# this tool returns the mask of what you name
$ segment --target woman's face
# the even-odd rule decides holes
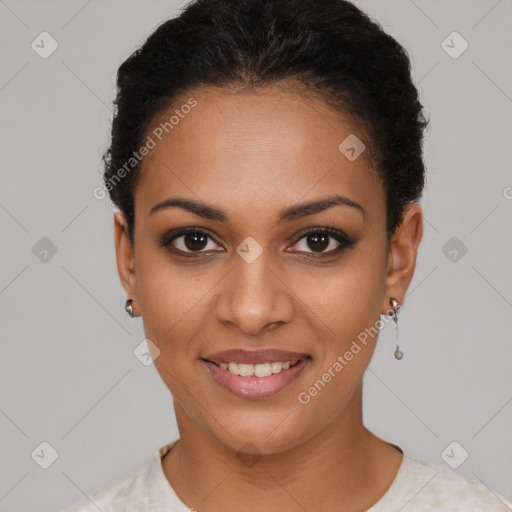
[[[146,336],[161,352],[153,351],[157,370],[173,395],[178,423],[193,425],[237,451],[249,441],[261,453],[278,453],[302,443],[332,423],[354,420],[362,377],[374,351],[376,336],[360,334],[378,324],[381,313],[389,312],[389,295],[402,302],[414,268],[415,246],[421,234],[402,244],[403,268],[394,272],[387,256],[385,190],[362,156],[339,144],[353,134],[368,144],[358,126],[325,105],[321,100],[269,88],[257,94],[239,94],[203,88],[184,96],[181,105],[194,97],[195,107],[179,110],[179,121],[171,129],[148,132],[156,144],[145,159],[135,194],[135,241],[133,251],[122,228],[123,217],[117,213],[116,244],[119,271],[128,296],[133,298],[135,314],[142,315]],[[262,355],[267,362],[299,360],[298,369],[279,370],[279,365],[270,365],[271,376],[237,376],[205,359],[218,359],[211,354],[237,348],[257,355],[262,348],[289,351],[297,355]],[[179,206],[152,208],[175,197],[208,207],[194,213]],[[346,198],[345,204],[305,208],[301,206],[338,197]],[[250,362],[237,354],[226,357],[224,362]],[[182,229],[197,228],[201,233],[183,234]],[[268,373],[268,364],[257,368],[257,372]],[[161,122],[168,121],[173,112],[162,116]]]

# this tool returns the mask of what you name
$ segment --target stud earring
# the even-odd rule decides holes
[[[131,298],[126,300],[125,309],[129,316],[133,318],[134,316],[133,307],[132,305],[133,301]]]
[[[400,305],[398,301],[393,297],[390,297],[390,305],[392,306],[393,310],[393,321],[395,322],[396,334],[397,340],[398,338],[398,323],[397,312],[401,310],[402,309],[402,305]],[[401,360],[404,356],[404,352],[400,350],[398,343],[397,344],[397,346],[394,355],[397,360]]]

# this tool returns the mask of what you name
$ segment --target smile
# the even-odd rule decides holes
[[[221,362],[217,365],[222,369],[227,370],[232,374],[247,377],[255,376],[260,378],[269,376],[273,374],[279,373],[284,370],[288,369],[299,362],[299,360],[283,362],[278,361],[255,364],[247,364],[235,362]]]
[[[308,356],[299,360],[289,361],[276,361],[254,364],[231,362],[222,362],[216,363],[208,360],[202,359],[211,377],[224,388],[237,396],[247,398],[263,398],[273,396],[287,387],[296,380],[303,370],[312,361]]]

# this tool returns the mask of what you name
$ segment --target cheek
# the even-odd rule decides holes
[[[370,325],[372,325],[380,318],[383,288],[385,283],[383,270],[385,263],[378,255],[379,251],[375,246],[372,251],[355,250],[339,268],[331,272],[324,278],[309,280],[301,285],[304,290],[301,294],[310,311],[317,315],[324,325],[341,344],[345,344],[351,340],[357,338],[358,334]]]
[[[202,324],[207,320],[208,294],[214,283],[209,283],[208,276],[195,274],[193,269],[184,270],[171,263],[163,250],[155,249],[140,252],[137,259],[137,290],[146,336],[156,344],[163,355],[172,354],[165,364],[172,364],[179,359],[191,361],[195,360],[198,348],[197,332],[201,332]]]

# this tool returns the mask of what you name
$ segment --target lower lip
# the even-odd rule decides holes
[[[245,398],[263,398],[273,396],[288,386],[297,378],[310,360],[306,356],[295,365],[285,370],[266,377],[244,377],[233,374],[227,370],[221,368],[212,362],[203,360],[204,363],[215,381],[237,396]]]

